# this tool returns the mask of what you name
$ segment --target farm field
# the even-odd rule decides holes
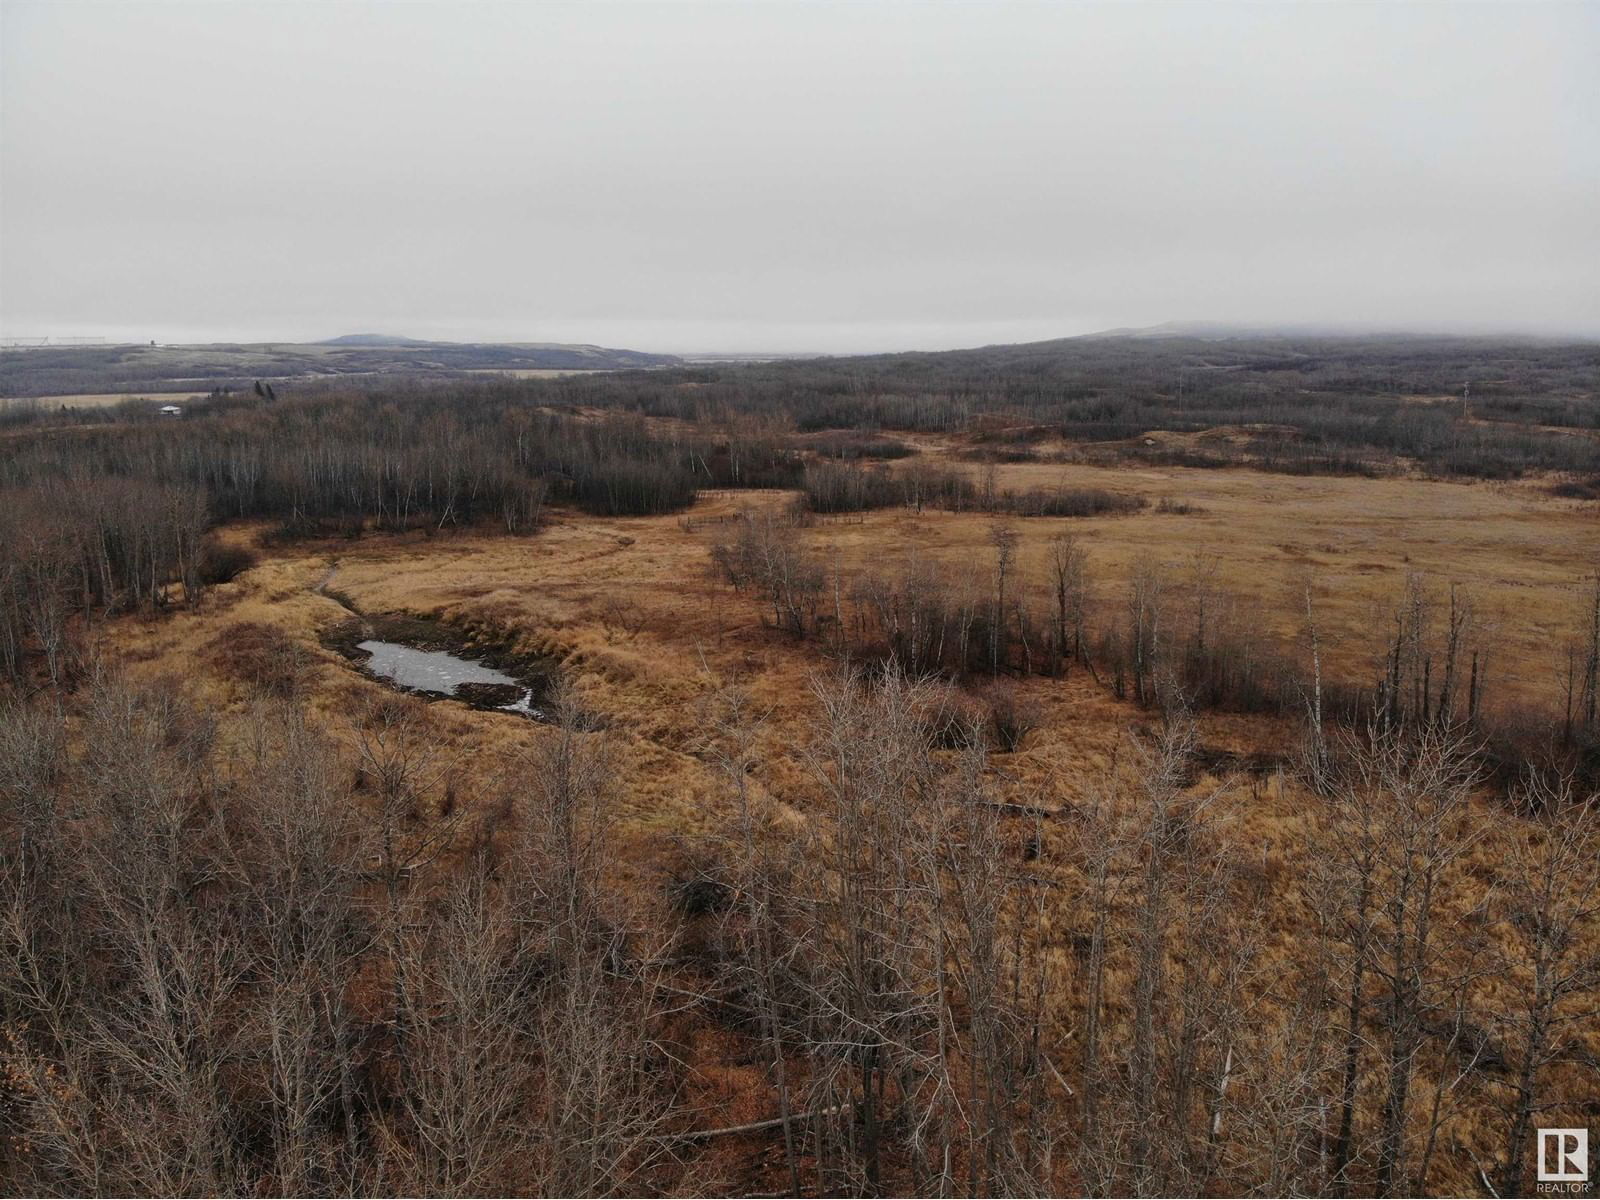
[[[553,379],[586,374],[596,371],[602,371],[610,368],[571,368],[565,369],[543,368],[490,368],[468,368],[466,373],[476,375],[498,376],[517,379]]]
[[[1506,701],[1551,701],[1583,595],[1583,582],[1600,548],[1594,503],[1554,498],[1542,480],[1507,482],[1271,475],[1245,470],[1008,464],[998,467],[999,486],[1014,488],[1098,488],[1144,496],[1151,508],[1125,517],[1020,519],[1021,561],[1034,585],[1044,587],[1043,546],[1057,533],[1078,533],[1109,595],[1121,592],[1140,559],[1162,564],[1178,580],[1205,568],[1232,603],[1233,619],[1253,626],[1287,649],[1303,636],[1305,588],[1308,582],[1337,673],[1370,682],[1376,675],[1408,576],[1418,575],[1441,597],[1453,583],[1471,599],[1495,649],[1491,672]],[[896,515],[891,528],[868,527],[859,542],[842,533],[839,544],[864,565],[904,542],[958,563],[982,557],[989,522],[962,515],[926,514],[916,522]],[[1162,500],[1196,509],[1186,514],[1157,512]]]

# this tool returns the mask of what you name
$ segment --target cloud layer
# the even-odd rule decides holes
[[[0,318],[8,335],[83,334],[174,340],[310,338],[367,330],[459,339],[578,340],[665,350],[865,350],[1023,340],[1178,319],[1600,333],[1600,5],[1097,4],[38,4],[8,0],[0,67]]]

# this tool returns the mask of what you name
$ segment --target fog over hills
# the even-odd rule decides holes
[[[1541,333],[1475,326],[1433,328],[1380,323],[1338,322],[1307,322],[1262,324],[1196,320],[1176,320],[1148,326],[1113,328],[1075,336],[1085,339],[1118,337],[1136,339],[1189,338],[1207,340],[1251,340],[1293,338],[1488,339],[1503,341],[1577,342],[1600,341],[1600,331],[1588,333]]]
[[[343,335],[326,339],[314,344],[330,346],[375,347],[410,346],[424,346],[432,344],[425,340],[407,337],[373,333],[356,333]]]
[[[952,4],[335,4],[231,4],[149,7],[7,1],[0,47],[5,191],[0,322],[9,332],[206,342],[257,335],[309,342],[343,330],[397,330],[417,338],[508,342],[526,337],[678,352],[847,354],[1020,342],[1188,317],[1260,325],[1303,322],[1594,334],[1600,327],[1594,187],[1600,178],[1596,5]],[[198,63],[226,64],[229,85],[195,102]]]

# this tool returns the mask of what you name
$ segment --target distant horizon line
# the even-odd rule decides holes
[[[699,348],[670,350],[604,341],[476,337],[415,337],[403,334],[356,332],[314,338],[296,337],[198,335],[183,340],[81,333],[0,335],[0,349],[81,348],[126,346],[197,347],[225,345],[330,345],[343,339],[374,338],[368,347],[420,345],[589,347],[683,358],[773,359],[846,358],[909,353],[937,353],[1099,338],[1264,338],[1293,336],[1331,338],[1386,337],[1518,339],[1548,342],[1600,342],[1600,328],[1589,330],[1536,328],[1486,324],[1419,325],[1325,321],[1266,322],[1250,321],[1171,320],[1149,325],[1118,325],[1053,336],[941,344],[906,344],[874,349]]]

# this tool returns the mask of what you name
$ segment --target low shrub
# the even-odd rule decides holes
[[[1020,695],[1015,685],[1005,682],[990,685],[983,694],[988,710],[988,722],[991,739],[996,750],[1003,753],[1011,753],[1020,749],[1027,735],[1039,726],[1040,714],[1037,705]]]
[[[279,628],[260,622],[237,622],[222,629],[206,648],[207,659],[225,675],[275,698],[292,699],[299,693],[308,661],[303,649]]]
[[[1097,488],[1060,488],[1056,489],[1035,489],[1020,493],[1007,493],[996,507],[1023,517],[1085,517],[1136,512],[1146,507],[1148,501],[1143,496],[1112,492]]]
[[[202,583],[209,586],[230,582],[246,571],[257,565],[259,559],[255,552],[248,548],[237,544],[208,541],[202,548],[199,566],[199,576]]]
[[[968,749],[982,741],[989,719],[989,713],[981,702],[953,686],[941,685],[931,691],[931,701],[918,717],[929,746],[937,749],[954,750]]]
[[[1550,486],[1548,490],[1551,495],[1559,498],[1585,500],[1600,500],[1600,475],[1586,480],[1574,479],[1565,480]]]

